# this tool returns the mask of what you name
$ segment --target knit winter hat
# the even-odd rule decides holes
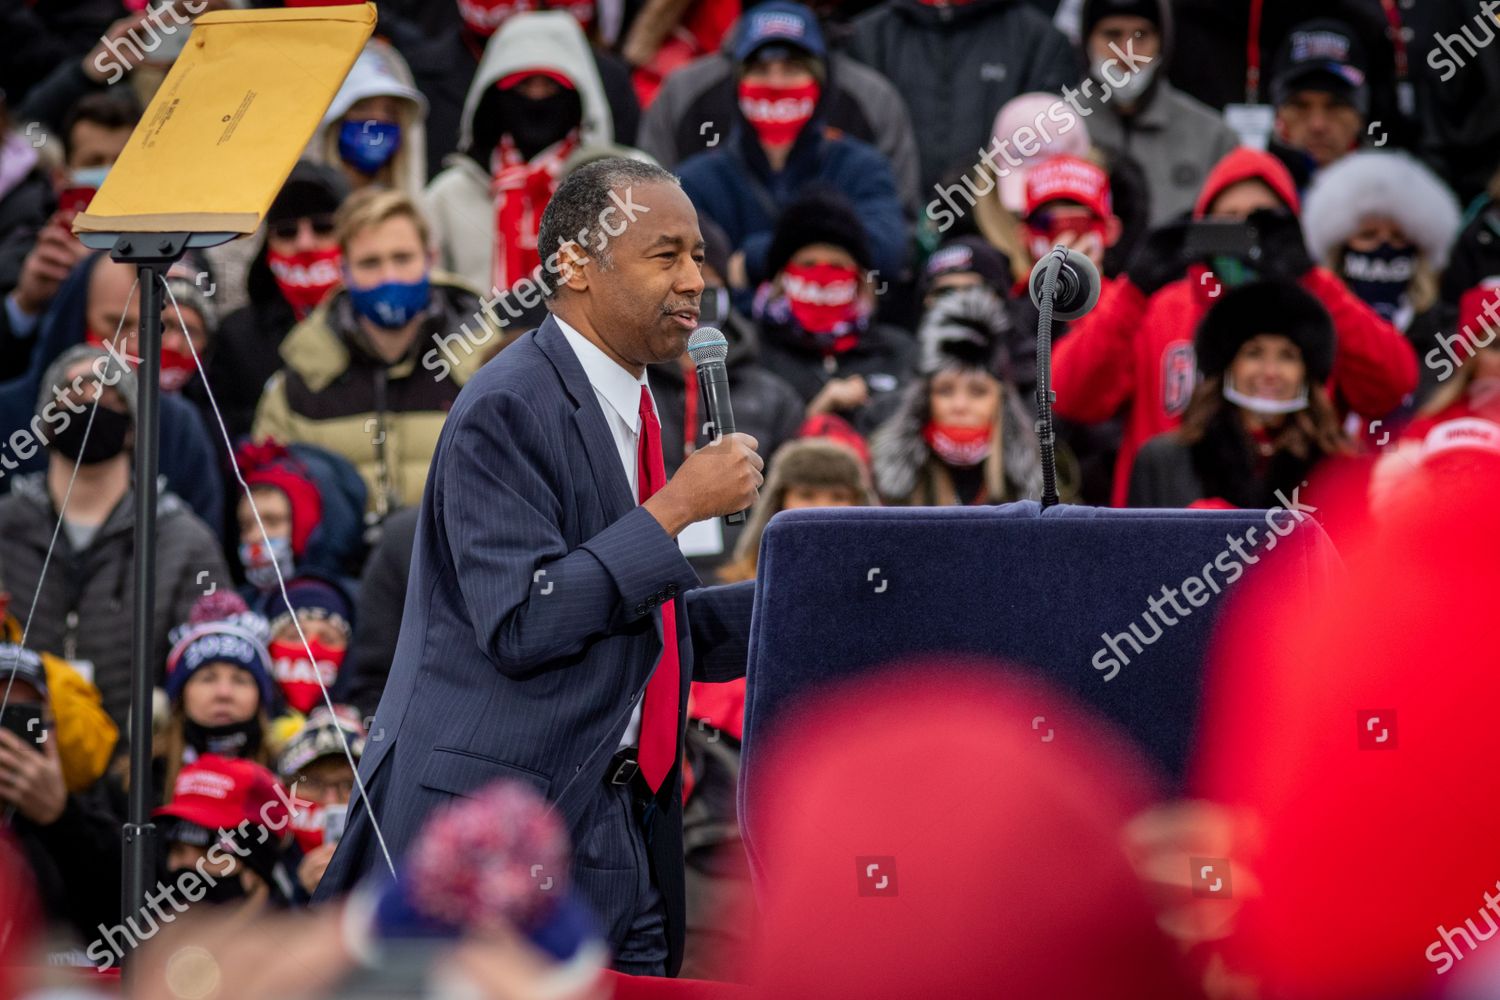
[[[299,459],[279,443],[272,441],[257,444],[247,441],[236,450],[235,459],[248,487],[267,487],[279,490],[286,496],[291,510],[292,533],[291,540],[293,555],[299,558],[304,555],[309,539],[322,519],[322,503],[321,494],[313,475]]]
[[[767,254],[767,275],[778,275],[797,252],[814,243],[826,243],[846,250],[861,269],[869,268],[871,261],[867,238],[857,215],[847,200],[837,192],[822,190],[804,195],[787,206],[778,219]]]
[[[360,760],[366,741],[366,734],[360,719],[352,710],[344,714],[333,714],[321,705],[310,713],[303,728],[288,741],[277,760],[278,770],[288,781],[295,780],[300,773],[315,761],[331,756],[343,758],[346,746],[356,763]]]
[[[197,670],[208,663],[226,662],[247,671],[255,678],[260,694],[261,708],[269,711],[275,702],[275,689],[272,679],[269,653],[261,637],[245,626],[227,621],[201,623],[189,629],[168,654],[165,691],[172,702],[179,701],[186,683]]]
[[[1222,376],[1244,343],[1261,333],[1287,336],[1300,349],[1309,384],[1324,384],[1331,374],[1335,350],[1335,333],[1330,316],[1318,300],[1295,284],[1265,281],[1247,284],[1226,290],[1201,321],[1195,336],[1195,346],[1198,368],[1206,379]]]
[[[1160,31],[1163,23],[1161,7],[1163,0],[1094,0],[1084,4],[1081,23],[1080,38],[1086,42],[1097,24],[1106,17],[1121,16],[1130,16],[1142,18],[1151,21]]]
[[[349,183],[340,171],[331,166],[300,160],[293,168],[287,180],[267,211],[265,220],[269,226],[283,220],[293,220],[318,215],[334,213],[349,193]]]
[[[998,295],[1006,298],[1013,281],[1011,263],[1007,255],[979,236],[968,235],[951,239],[942,244],[928,259],[923,271],[922,290],[924,294],[938,277],[955,273],[976,273]]]
[[[1445,269],[1452,245],[1462,226],[1461,206],[1447,185],[1427,167],[1403,151],[1362,151],[1349,154],[1319,172],[1305,197],[1302,223],[1307,246],[1314,259],[1330,267],[1335,256],[1366,220],[1377,215],[1393,219],[1434,270]]]
[[[104,358],[85,375],[83,384],[100,381],[113,386],[123,398],[130,416],[134,420],[136,412],[138,385],[135,373],[104,349],[93,345],[80,344],[63,351],[44,371],[37,406],[38,416],[71,382],[65,376],[68,370],[81,361],[94,361]]]
[[[211,340],[218,330],[219,321],[218,312],[212,301],[204,291],[193,279],[177,275],[170,275],[165,282],[180,308],[184,310],[191,309],[196,312],[202,321],[204,331]],[[164,314],[176,317],[169,300],[165,305]]]
[[[327,621],[343,631],[346,636],[352,633],[353,610],[351,601],[342,588],[331,580],[309,574],[287,581],[286,588],[290,610],[279,592],[270,592],[262,606],[269,621],[273,635],[289,622],[291,614],[295,613],[307,618]]]

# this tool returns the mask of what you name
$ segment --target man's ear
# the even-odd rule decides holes
[[[557,264],[559,285],[566,287],[575,292],[587,291],[589,284],[585,267],[591,260],[576,241],[569,240],[561,244],[558,251]]]
[[[1113,247],[1118,243],[1123,234],[1123,224],[1120,218],[1116,215],[1110,215],[1106,223],[1105,232],[1105,247]]]

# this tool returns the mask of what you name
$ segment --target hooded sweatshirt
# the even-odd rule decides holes
[[[579,139],[580,148],[613,142],[612,116],[595,63],[581,28],[571,14],[563,11],[543,11],[512,16],[489,41],[464,103],[458,153],[446,157],[444,170],[433,179],[423,199],[425,214],[431,223],[440,266],[460,276],[477,289],[491,290],[496,218],[490,175],[470,153],[474,140],[474,115],[483,95],[505,77],[523,70],[548,70],[571,80],[581,99],[582,117]],[[482,151],[485,162],[489,151]]]
[[[1081,108],[1092,110],[1086,121],[1090,138],[1096,143],[1133,159],[1143,167],[1149,192],[1150,226],[1160,225],[1189,211],[1211,168],[1239,145],[1238,137],[1217,112],[1172,86],[1166,78],[1173,54],[1174,23],[1171,5],[1163,0],[1149,0],[1157,6],[1162,48],[1148,68],[1156,74],[1131,115],[1120,114],[1118,101],[1104,101],[1098,87],[1080,98]],[[1101,0],[1084,0],[1084,22]],[[1087,38],[1082,44],[1084,58],[1088,61]],[[1119,65],[1117,56],[1116,76],[1129,68]]]
[[[305,159],[340,167],[339,138],[345,115],[354,104],[369,97],[388,96],[399,102],[400,146],[381,171],[390,170],[392,186],[415,199],[420,198],[427,182],[426,147],[426,100],[416,88],[405,60],[386,42],[376,39],[366,44],[325,114],[318,131],[310,142]]]
[[[46,446],[19,453],[8,443],[13,433],[32,424],[38,394],[47,368],[69,347],[84,343],[90,277],[103,252],[93,254],[76,265],[39,321],[28,368],[0,379],[0,440],[8,442],[0,448],[0,493],[8,488],[17,475],[45,469],[47,458]],[[217,533],[223,518],[224,484],[218,475],[204,475],[204,469],[217,469],[215,442],[196,407],[177,393],[163,393],[160,398],[161,438],[158,470],[170,489]],[[107,339],[114,331],[95,331]]]
[[[1200,279],[1205,272],[1199,267],[1188,276],[1167,285],[1148,298],[1125,275],[1106,286],[1096,310],[1074,323],[1070,333],[1055,348],[1053,378],[1057,416],[1084,424],[1106,421],[1128,403],[1128,415],[1115,470],[1112,500],[1116,507],[1125,504],[1134,457],[1146,439],[1177,427],[1197,380],[1192,336],[1215,296],[1212,282]],[[1396,408],[1417,383],[1416,356],[1409,342],[1325,268],[1314,267],[1298,283],[1321,302],[1332,318],[1338,340],[1329,388],[1341,408],[1369,418],[1383,416]],[[1203,219],[1219,194],[1243,180],[1256,179],[1266,183],[1294,213],[1301,209],[1292,178],[1271,155],[1242,147],[1224,158],[1211,173],[1194,207],[1194,219]]]

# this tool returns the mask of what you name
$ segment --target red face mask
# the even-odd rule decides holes
[[[929,421],[923,431],[923,438],[942,461],[951,466],[960,467],[972,467],[983,461],[988,454],[991,436],[991,428],[983,425],[964,427],[941,424]]]
[[[782,284],[791,312],[804,331],[814,334],[836,333],[840,326],[852,326],[858,318],[859,310],[858,294],[859,274],[858,269],[829,264],[789,265],[783,269]]]
[[[517,13],[529,10],[534,6],[529,0],[458,0],[459,13],[465,27],[478,37],[489,38],[508,18]]]
[[[328,292],[340,279],[341,250],[333,247],[325,250],[302,251],[291,254],[281,254],[273,249],[268,250],[267,261],[282,295],[293,308],[298,319],[303,318],[317,306]]]
[[[180,390],[191,378],[197,369],[191,355],[171,348],[162,348],[159,383],[160,389],[164,392],[175,392]]]
[[[1024,225],[1028,241],[1028,246],[1033,260],[1040,260],[1056,246],[1064,235],[1072,234],[1075,239],[1087,235],[1092,235],[1101,249],[1105,247],[1107,228],[1104,221],[1095,219],[1084,222],[1074,218],[1057,222],[1046,228],[1037,228],[1028,223]]]
[[[801,86],[787,87],[740,82],[738,94],[741,111],[764,144],[772,146],[790,145],[811,119],[821,92],[820,85],[814,81]]]
[[[323,687],[332,688],[347,651],[331,649],[316,638],[309,638],[308,645],[316,660],[316,667],[308,661],[306,651],[300,642],[279,640],[271,642],[268,648],[272,658],[273,677],[289,706],[304,714],[323,701],[318,679],[321,675]]]
[[[324,830],[321,804],[298,797],[298,801],[306,804],[292,813],[290,826],[297,842],[304,853],[308,852],[322,844],[324,839]]]

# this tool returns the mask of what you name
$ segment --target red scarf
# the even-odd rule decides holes
[[[563,164],[579,143],[576,130],[529,161],[525,160],[509,136],[502,136],[491,157],[491,188],[496,214],[492,280],[495,290],[505,291],[533,273],[541,263],[537,248],[537,241],[541,217],[561,178]]]

